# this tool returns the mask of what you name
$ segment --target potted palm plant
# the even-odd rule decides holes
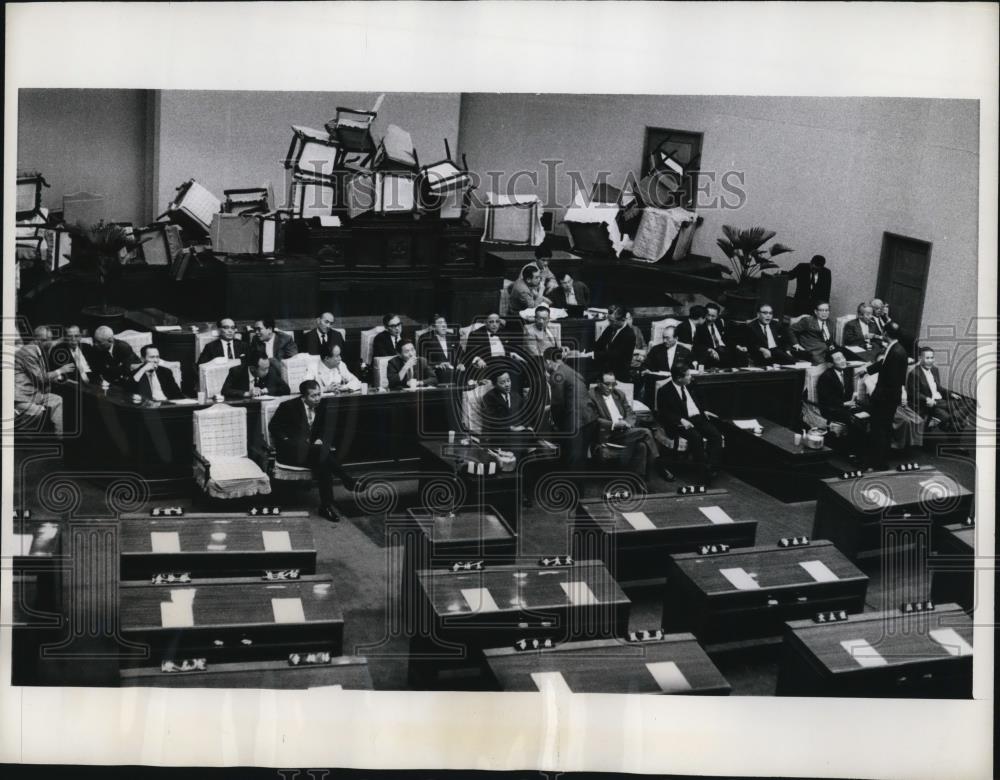
[[[120,274],[123,262],[133,242],[122,226],[102,222],[89,226],[79,223],[71,227],[72,243],[71,264],[85,274],[90,274],[96,283],[100,304],[82,307],[81,314],[96,327],[100,325],[114,326],[125,314],[125,308],[109,303],[110,282]]]
[[[750,319],[754,314],[759,280],[765,271],[777,270],[779,266],[771,259],[781,254],[789,253],[795,250],[776,242],[765,248],[764,246],[775,237],[776,233],[758,226],[737,229],[725,224],[722,229],[725,237],[717,239],[717,244],[730,262],[731,270],[725,269],[736,281],[736,288],[726,292],[726,306],[728,315],[737,319]]]

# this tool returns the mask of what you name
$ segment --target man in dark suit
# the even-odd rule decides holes
[[[942,386],[939,370],[934,364],[935,356],[931,347],[921,347],[918,354],[918,364],[911,373],[908,388],[909,404],[926,420],[928,428],[939,427],[943,430],[958,430],[962,427],[953,404],[953,394]]]
[[[889,304],[877,298],[873,298],[870,305],[873,307],[873,318],[876,323],[878,328],[883,332],[887,326],[892,320],[889,313]]]
[[[878,375],[878,381],[870,400],[871,428],[871,442],[868,467],[878,470],[888,469],[888,457],[892,436],[892,427],[896,411],[901,402],[903,388],[906,378],[908,363],[906,349],[899,343],[900,329],[897,323],[891,321],[885,330],[886,349],[883,356],[868,366],[860,369],[858,373]]]
[[[684,346],[678,343],[675,326],[666,326],[662,332],[662,341],[649,349],[643,364],[643,370],[647,371],[664,373],[669,372],[677,361],[691,362],[691,352]]]
[[[415,344],[409,340],[401,341],[400,353],[389,361],[386,368],[389,390],[400,390],[406,388],[412,388],[436,386],[438,381],[435,374],[426,359],[417,356]]]
[[[670,481],[674,479],[673,475],[666,467],[659,455],[658,447],[650,430],[636,425],[636,417],[631,404],[622,391],[618,390],[616,376],[606,369],[601,376],[601,380],[588,394],[590,414],[596,419],[600,441],[604,443],[622,446],[624,450],[622,459],[635,473],[648,479],[654,469],[664,479]]]
[[[208,343],[203,349],[197,361],[199,365],[220,357],[224,357],[228,359],[241,359],[248,349],[244,340],[235,338],[236,326],[233,319],[227,317],[218,320],[217,327],[219,334],[218,338]]]
[[[849,367],[844,352],[840,350],[832,350],[828,357],[831,364],[820,376],[817,382],[817,404],[824,419],[845,425],[847,434],[846,442],[848,451],[852,457],[857,456],[863,445],[863,437],[866,429],[864,423],[855,417],[857,413],[864,410],[857,400],[853,370]]]
[[[819,301],[829,301],[831,292],[831,282],[832,276],[830,270],[826,268],[826,259],[821,255],[814,255],[809,263],[799,263],[788,273],[796,282],[796,290],[793,301],[794,315],[810,313]]]
[[[595,345],[594,352],[595,367],[601,372],[610,371],[618,381],[631,382],[631,365],[636,342],[635,334],[626,319],[628,313],[625,307],[620,305],[614,305],[609,308],[608,325]]]
[[[786,330],[778,323],[773,322],[773,310],[770,304],[763,303],[758,308],[757,319],[748,325],[745,332],[746,344],[751,360],[758,365],[786,365],[794,363],[795,359],[790,355],[790,341]]]
[[[679,362],[671,371],[671,381],[661,387],[657,395],[657,412],[658,420],[668,435],[684,438],[696,462],[700,464],[704,472],[704,481],[707,486],[717,475],[723,444],[722,435],[706,415],[695,390],[691,387],[691,367]]]
[[[464,373],[465,367],[460,360],[461,354],[461,346],[458,338],[454,335],[449,333],[449,328],[447,320],[444,316],[437,314],[432,317],[431,324],[431,330],[423,334],[417,342],[417,353],[421,358],[425,359],[434,370],[440,382],[449,383],[453,381],[456,373]]]
[[[47,362],[48,366],[57,365],[62,366],[68,363],[72,363],[72,369],[64,372],[65,379],[83,382],[89,382],[94,379],[95,375],[86,358],[84,349],[89,347],[82,342],[81,328],[73,323],[65,328],[63,338],[52,344],[47,356]]]
[[[339,476],[347,490],[354,491],[356,484],[343,468],[337,456],[334,441],[335,414],[325,415],[325,406],[321,406],[322,394],[319,384],[313,380],[304,380],[299,387],[299,397],[288,400],[280,404],[273,415],[268,427],[278,463],[294,466],[309,467],[318,483],[320,495],[320,514],[333,522],[339,522],[343,517],[334,505],[333,476]]]
[[[372,343],[372,359],[379,357],[392,357],[398,355],[402,340],[402,321],[399,315],[393,313],[389,313],[383,316],[383,324],[384,330],[376,335]]]
[[[574,280],[569,273],[563,271],[556,274],[557,285],[548,295],[552,303],[552,307],[566,309],[573,306],[584,308],[590,306],[590,291],[586,284]]]
[[[793,342],[793,349],[816,365],[824,363],[828,352],[839,347],[834,340],[834,328],[830,319],[830,308],[827,302],[818,302],[814,311],[813,315],[806,315],[793,324],[790,329]]]
[[[847,322],[844,327],[843,340],[845,347],[856,347],[871,352],[879,352],[882,345],[882,327],[880,323],[876,323],[871,305],[867,303],[861,303],[857,308],[857,314],[856,318]]]
[[[680,323],[676,328],[676,337],[679,343],[691,351],[692,360],[704,362],[711,343],[705,324],[707,320],[707,311],[705,307],[700,305],[693,305],[689,311],[688,318]]]
[[[561,347],[551,347],[543,354],[549,383],[551,416],[557,437],[562,446],[562,455],[564,462],[574,465],[580,465],[586,462],[587,445],[593,436],[593,425],[596,421],[589,399],[588,389],[582,377],[564,362]]]
[[[519,342],[519,337],[513,337],[506,332],[505,323],[497,312],[492,312],[487,316],[484,326],[470,332],[465,349],[462,354],[462,361],[469,372],[469,379],[477,380],[485,377],[501,365],[507,366],[512,372],[512,378],[515,385],[519,385],[521,369],[526,365],[527,359]]]
[[[708,367],[744,367],[748,364],[747,348],[728,339],[726,323],[721,317],[721,307],[712,301],[705,305],[706,319],[703,326],[708,338],[702,359]]]
[[[92,371],[92,381],[106,381],[111,384],[127,384],[130,380],[132,373],[137,369],[141,362],[129,344],[115,338],[112,329],[107,326],[100,326],[94,332],[93,345],[83,345],[83,354]]]
[[[334,317],[331,313],[326,312],[321,314],[316,320],[315,327],[304,334],[303,339],[303,345],[307,353],[311,355],[318,355],[322,358],[329,357],[334,346],[340,346],[343,351],[344,340],[339,331],[333,329]]]
[[[271,319],[259,319],[254,324],[254,335],[247,351],[266,354],[269,359],[284,360],[299,353],[293,337],[289,334],[283,333],[275,330],[275,321]]]
[[[160,356],[158,348],[152,345],[144,345],[141,349],[141,356],[144,362],[137,371],[133,374],[130,389],[132,393],[140,395],[147,400],[158,401],[173,400],[184,397],[173,376],[172,372],[167,368],[160,365]]]
[[[510,370],[501,370],[493,377],[494,387],[482,397],[482,422],[484,431],[490,440],[512,446],[518,446],[529,443],[533,429],[530,413],[520,394],[515,391]]]
[[[289,387],[282,377],[278,362],[258,352],[251,351],[245,355],[241,364],[230,369],[222,388],[222,395],[228,399],[254,398],[263,395],[278,396],[290,394]]]

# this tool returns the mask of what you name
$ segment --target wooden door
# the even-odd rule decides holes
[[[904,338],[900,340],[909,348],[919,339],[932,243],[887,232],[883,236],[876,296],[890,305],[890,316],[900,325]]]

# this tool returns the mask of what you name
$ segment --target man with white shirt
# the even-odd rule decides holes
[[[323,392],[355,392],[361,390],[362,382],[349,369],[342,359],[342,351],[340,345],[334,345],[329,355],[322,358],[316,378],[320,385]]]
[[[763,303],[759,306],[756,320],[747,326],[745,336],[749,355],[754,363],[760,365],[787,365],[795,362],[789,351],[790,344],[787,333],[783,327],[778,323],[773,322],[773,310],[770,304]]]
[[[131,392],[139,395],[147,400],[160,402],[182,398],[183,394],[177,385],[172,373],[169,369],[160,365],[160,356],[158,348],[152,345],[145,345],[141,348],[140,355],[144,362],[132,376]]]
[[[540,359],[548,348],[560,346],[557,338],[550,325],[550,319],[551,313],[549,308],[545,306],[539,306],[535,309],[533,322],[525,326],[524,333],[524,348],[527,353]]]
[[[553,307],[567,309],[571,307],[586,308],[590,303],[590,292],[588,287],[582,282],[574,280],[569,273],[562,271],[554,275],[558,283],[549,294]]]
[[[635,332],[628,322],[628,310],[624,306],[615,304],[609,307],[608,316],[608,324],[594,346],[594,363],[597,370],[613,372],[618,381],[627,382],[631,381],[631,366],[636,344]]]
[[[14,355],[14,398],[15,430],[38,430],[38,426],[47,419],[51,424],[56,436],[60,437],[64,434],[63,417],[63,402],[60,396],[51,392],[51,382],[60,380],[75,370],[70,362],[55,370],[49,371],[40,343],[27,343],[17,349]],[[44,335],[36,330],[39,338]]]
[[[857,308],[857,314],[856,318],[847,322],[844,327],[843,340],[845,347],[856,347],[869,352],[879,352],[882,345],[882,330],[880,324],[876,323],[871,304],[862,302]]]
[[[671,371],[671,381],[662,386],[657,394],[657,419],[669,436],[685,438],[693,457],[703,468],[705,485],[717,476],[723,444],[722,435],[706,415],[697,395],[697,391],[691,391],[691,367],[679,362]]]
[[[470,372],[469,379],[476,380],[483,378],[492,372],[501,364],[511,368],[519,368],[512,362],[525,363],[525,358],[520,347],[513,339],[509,338],[504,328],[504,321],[497,312],[491,312],[486,318],[484,326],[472,331],[468,337],[462,360]],[[512,378],[516,386],[520,383],[519,371],[515,370]]]
[[[465,366],[460,360],[461,346],[457,337],[449,332],[449,325],[447,320],[443,315],[435,314],[431,319],[431,329],[420,337],[417,343],[417,354],[426,360],[435,371],[439,381],[443,383],[450,383],[455,379],[455,375],[465,372]]]
[[[943,430],[954,430],[961,427],[957,422],[955,411],[952,406],[952,394],[942,386],[939,370],[934,364],[935,357],[933,348],[928,347],[920,347],[917,365],[910,374],[908,393],[909,402],[925,419],[929,428],[939,427]]]
[[[208,343],[203,349],[197,361],[199,365],[203,364],[211,360],[222,357],[231,360],[241,359],[247,349],[246,343],[241,339],[236,339],[236,325],[234,319],[224,316],[217,321],[218,338]]]
[[[834,328],[830,318],[830,306],[826,301],[821,301],[816,304],[813,315],[807,315],[796,321],[790,328],[795,350],[816,365],[824,364],[828,351],[840,348],[834,341]]]
[[[288,395],[290,391],[280,372],[279,363],[258,352],[247,352],[240,364],[231,368],[221,390],[222,395],[228,399],[257,398],[261,396],[275,396]]]
[[[873,298],[870,304],[873,309],[873,318],[880,333],[884,333],[887,327],[892,321],[889,312],[889,304],[877,298]]]
[[[676,330],[674,326],[667,326],[662,331],[662,341],[651,348],[648,352],[643,364],[643,371],[650,372],[668,373],[678,359],[689,363],[691,352],[684,346],[679,344],[676,335]]]
[[[267,318],[255,321],[253,329],[255,334],[252,339],[249,349],[250,352],[264,353],[269,359],[282,360],[292,357],[299,352],[291,335],[277,331],[275,327],[275,320]]]
[[[744,367],[748,364],[747,347],[730,342],[727,332],[726,323],[721,317],[721,307],[716,303],[710,302],[705,305],[706,317],[704,327],[708,341],[703,351],[702,360],[710,367]]]
[[[316,320],[315,327],[306,332],[303,337],[303,345],[307,353],[311,355],[318,355],[322,358],[328,357],[335,346],[343,347],[344,341],[339,331],[333,329],[334,317],[332,313],[324,312]]]
[[[63,338],[52,345],[49,351],[49,364],[56,364],[63,365],[67,363],[72,364],[73,369],[64,373],[65,379],[74,379],[85,383],[90,381],[93,377],[93,372],[87,360],[82,347],[80,327],[74,324],[66,327]]]
[[[403,339],[403,328],[402,319],[398,314],[388,313],[383,316],[383,331],[376,334],[372,342],[372,359],[380,357],[393,357],[398,355]]]

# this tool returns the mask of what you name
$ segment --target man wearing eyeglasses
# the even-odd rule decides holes
[[[757,365],[786,365],[794,363],[795,359],[790,355],[790,344],[787,332],[780,324],[773,321],[773,308],[768,304],[761,304],[758,308],[757,319],[746,327],[745,338],[751,360]]]
[[[247,350],[245,342],[241,339],[236,339],[236,325],[233,319],[226,317],[217,321],[218,338],[208,343],[202,351],[198,359],[199,365],[220,357],[223,357],[230,360],[241,359]]]
[[[333,329],[334,317],[331,313],[325,312],[318,317],[314,328],[305,333],[302,341],[306,352],[311,355],[317,355],[324,359],[332,354],[333,346],[339,346],[342,350],[344,346],[344,340],[339,331]]]
[[[791,333],[795,350],[807,358],[815,365],[820,365],[826,362],[826,356],[832,350],[841,349],[834,341],[834,327],[830,319],[830,307],[827,302],[821,301],[816,304],[813,315],[808,315],[803,317],[791,326]]]
[[[298,350],[293,338],[290,334],[280,332],[275,329],[275,321],[271,319],[258,319],[253,326],[254,334],[248,351],[264,353],[269,359],[284,360],[297,354]]]
[[[385,330],[376,335],[372,344],[372,358],[385,357],[394,357],[399,354],[403,342],[402,331],[403,326],[400,316],[396,314],[390,313],[383,316],[383,325]]]

